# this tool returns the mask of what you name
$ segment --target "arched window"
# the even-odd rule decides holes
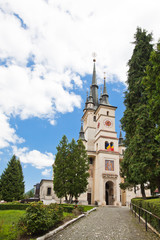
[[[96,116],[94,116],[93,119],[93,121],[96,121]]]
[[[112,142],[110,142],[110,150],[113,151],[114,151],[114,143]]]
[[[107,111],[107,116],[109,116],[109,111]]]
[[[105,144],[105,149],[109,150],[110,149],[110,145],[108,141],[106,141]]]

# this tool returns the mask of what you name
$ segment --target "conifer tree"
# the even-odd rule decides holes
[[[4,171],[1,176],[1,189],[2,199],[6,201],[8,201],[19,200],[23,198],[24,190],[24,184],[22,168],[20,163],[19,158],[18,160],[14,154],[13,156],[9,162],[7,167]]]
[[[66,201],[72,202],[74,196],[76,200],[77,200],[80,194],[86,191],[87,186],[88,182],[87,180],[89,176],[88,169],[89,169],[88,158],[85,148],[83,144],[82,140],[78,140],[77,144],[73,138],[70,144],[69,142],[69,145],[66,136],[63,136],[62,141],[61,139],[60,143],[57,148],[57,152],[55,160],[53,167],[53,180],[54,190],[56,194],[59,198],[65,197]]]
[[[153,123],[148,120],[148,115],[147,100],[142,82],[143,78],[145,75],[145,70],[149,60],[152,49],[153,48],[151,43],[152,39],[152,35],[147,33],[146,31],[139,28],[137,28],[137,31],[134,37],[135,39],[135,47],[131,58],[128,63],[129,68],[128,73],[128,80],[127,78],[128,89],[125,93],[125,98],[124,103],[126,107],[123,118],[121,120],[122,128],[126,133],[125,143],[126,149],[123,160],[122,165],[122,175],[125,176],[125,181],[134,186],[141,183],[141,190],[143,197],[145,197],[144,184],[149,180],[150,168],[150,164],[151,157],[148,151],[149,147],[150,147],[149,142],[153,133],[152,134],[150,130]]]
[[[76,170],[75,179],[74,196],[77,200],[81,193],[83,193],[86,192],[88,183],[89,172],[88,174],[89,166],[89,161],[87,153],[84,145],[81,139],[79,139],[77,145],[76,158],[74,163],[75,165]]]
[[[53,182],[54,190],[56,194],[58,197],[59,198],[65,197],[67,201],[67,180],[68,180],[67,176],[68,172],[67,173],[68,150],[68,140],[66,136],[64,135],[62,138],[62,139],[57,147],[57,152],[55,160],[53,167]]]
[[[148,103],[147,101],[149,111],[149,115],[150,121],[154,122],[154,127],[152,128],[153,136],[151,140],[152,146],[152,173],[151,180],[150,180],[152,187],[154,184],[157,188],[158,187],[160,193],[160,116],[159,112],[160,108],[160,41],[159,41],[155,49],[152,51],[148,66],[147,65],[146,73],[146,77],[144,77],[143,82],[143,83],[145,87],[145,91],[147,95]]]

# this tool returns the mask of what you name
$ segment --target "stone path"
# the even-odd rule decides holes
[[[116,208],[100,207],[95,211],[94,211],[87,216],[81,219],[73,224],[69,226],[52,237],[48,238],[48,240],[98,240],[96,239],[103,240],[156,240],[160,239],[157,235],[150,230],[147,232],[145,231],[145,227],[143,223],[139,223],[137,218],[132,214],[128,208]]]

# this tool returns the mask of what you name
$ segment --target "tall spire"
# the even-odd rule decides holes
[[[106,86],[106,82],[105,71],[104,74],[104,81],[103,92],[102,99],[102,103],[106,105],[110,105],[108,99],[109,96],[108,95]]]
[[[94,62],[93,69],[92,84],[92,90],[93,102],[96,108],[98,105],[98,87],[96,77],[96,69],[95,65],[96,59],[95,60],[96,55],[97,54],[93,53],[93,58],[94,56],[93,61]]]
[[[99,98],[100,101],[100,105],[102,102],[102,85],[100,89],[101,90],[100,95],[100,100]]]
[[[120,126],[120,132],[119,141],[119,145],[122,145],[120,146],[124,145],[123,140],[121,129],[121,124]]]
[[[83,126],[83,121],[81,121],[81,128],[79,134],[79,139],[85,140]]]
[[[89,103],[93,103],[92,88],[92,84],[90,87],[90,94],[88,100]]]
[[[96,74],[96,69],[95,65],[96,59],[93,59],[94,64],[93,65],[93,72],[92,81],[92,85],[97,85]]]

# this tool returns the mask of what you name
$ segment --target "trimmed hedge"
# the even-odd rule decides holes
[[[0,204],[0,210],[26,210],[27,207],[29,207],[29,204],[19,204],[21,203],[17,204],[15,204],[9,203],[11,204],[7,203],[2,203],[4,204]]]
[[[78,204],[74,205],[70,204],[71,205],[67,204],[60,204],[60,206],[62,206],[64,210],[64,212],[72,213],[72,211],[76,208],[78,208],[80,212],[85,212],[85,206],[81,205],[76,205]]]
[[[142,208],[150,212],[160,218],[160,198],[151,199],[147,199],[145,200],[141,198],[135,198],[130,201],[137,206]],[[159,233],[160,231],[160,229],[159,220],[147,213],[147,222],[151,224],[151,226],[157,230]],[[144,219],[145,219],[145,215],[144,211],[140,210],[140,216]],[[133,206],[133,210],[135,210],[139,215],[139,209]]]

